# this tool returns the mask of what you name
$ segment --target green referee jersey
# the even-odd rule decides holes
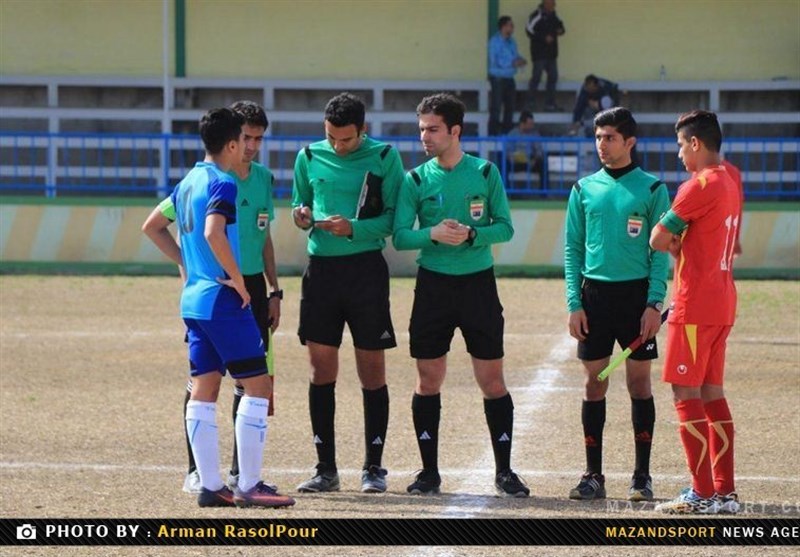
[[[670,207],[667,187],[654,176],[634,166],[617,171],[604,168],[594,174],[579,180],[573,187],[569,199],[566,218],[565,253],[566,292],[568,311],[572,312],[582,308],[581,297],[581,284],[584,277],[600,281],[613,282],[649,278],[648,301],[662,302],[666,294],[666,280],[668,272],[668,253],[653,251],[649,245],[650,232]]]
[[[269,231],[269,222],[274,219],[274,206],[272,198],[272,188],[274,184],[274,177],[270,170],[258,162],[252,162],[247,180],[241,180],[232,169],[227,173],[235,179],[237,187],[236,210],[238,229],[240,258],[239,262],[240,270],[243,275],[250,275],[264,272],[263,248]],[[175,208],[169,196],[159,204],[159,209],[164,216],[171,221],[175,220]]]
[[[274,183],[274,176],[264,165],[252,161],[247,179],[242,180],[232,171],[228,173],[235,178],[237,187],[237,219],[239,239],[240,259],[240,269],[243,275],[259,274],[264,272],[263,248],[269,231],[269,224],[274,218],[274,206],[272,198],[272,190]]]
[[[293,206],[311,206],[313,219],[319,221],[336,214],[351,220],[353,233],[349,238],[337,236],[317,228],[311,228],[308,240],[308,254],[322,256],[342,256],[383,249],[386,243],[385,238],[391,234],[398,191],[403,178],[403,167],[399,153],[390,145],[375,140],[365,135],[358,149],[343,156],[338,156],[327,140],[314,143],[299,151],[294,169]],[[356,216],[360,195],[368,172],[381,179],[382,212],[377,216],[360,220]]]
[[[394,226],[393,242],[396,249],[403,250],[420,249],[417,262],[424,269],[450,275],[463,275],[477,272],[490,268],[493,264],[491,244],[509,241],[514,234],[508,201],[499,172],[495,165],[483,159],[464,154],[460,162],[451,170],[442,168],[434,158],[406,174],[399,194]],[[431,229],[445,219],[454,219],[462,224],[474,227],[477,234],[472,244],[465,242],[456,246],[442,244],[431,240]],[[415,220],[420,224],[414,229]]]

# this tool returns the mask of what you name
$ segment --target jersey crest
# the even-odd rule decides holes
[[[643,226],[643,218],[635,216],[631,216],[628,220],[627,227],[627,232],[630,237],[635,238],[639,236],[642,230]]]
[[[473,220],[478,221],[483,217],[485,208],[485,201],[481,199],[475,199],[470,201],[469,209],[470,211],[470,215]]]

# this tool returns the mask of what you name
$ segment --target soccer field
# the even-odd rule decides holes
[[[580,415],[583,376],[575,354],[575,343],[567,334],[562,280],[500,279],[498,283],[506,317],[506,379],[516,410],[512,466],[529,482],[531,499],[501,499],[493,496],[493,460],[480,396],[459,334],[454,341],[443,391],[440,457],[443,480],[441,497],[409,497],[404,490],[420,465],[410,410],[416,368],[409,356],[407,328],[413,294],[413,279],[392,280],[392,313],[400,345],[387,353],[391,411],[384,464],[389,469],[389,492],[378,496],[359,493],[363,450],[363,410],[350,339],[345,337],[337,386],[336,435],[342,492],[322,495],[297,495],[293,487],[311,475],[316,459],[311,439],[307,405],[309,363],[296,336],[300,279],[281,279],[285,294],[281,324],[276,337],[276,414],[270,421],[263,477],[298,499],[291,509],[202,509],[181,489],[186,463],[182,413],[187,359],[178,312],[179,280],[169,277],[102,277],[0,276],[0,513],[1,517],[370,518],[494,518],[655,517],[651,504],[630,506],[625,499],[634,458],[629,404],[622,368],[612,374],[604,442],[608,500],[586,503],[566,499],[584,468],[583,443]],[[800,282],[739,281],[739,317],[729,340],[726,389],[736,425],[736,469],[744,516],[800,518]],[[219,547],[69,548],[13,548],[13,555],[306,555],[497,555],[492,548],[223,548]],[[660,359],[653,368],[657,416],[651,467],[657,499],[671,498],[689,482],[669,387],[660,382]],[[634,555],[644,548],[554,548],[504,548],[505,555]],[[224,381],[218,412],[223,466],[229,462],[232,434],[230,411],[232,381]],[[686,555],[719,555],[720,548],[681,548]],[[788,548],[758,548],[758,555],[796,554]],[[673,555],[674,548],[647,548],[650,555]]]

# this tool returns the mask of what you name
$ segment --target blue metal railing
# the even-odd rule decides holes
[[[123,196],[163,196],[203,157],[202,144],[197,136],[158,134],[101,134],[0,132],[0,194],[26,194],[52,197],[84,195]],[[468,137],[461,142],[465,151],[490,160],[498,165],[510,198],[566,198],[575,179],[600,169],[592,139],[572,137]],[[725,156],[741,169],[747,199],[800,200],[800,138],[731,138],[724,141]],[[667,183],[672,193],[688,175],[678,159],[675,138],[638,138],[636,153],[641,166]],[[296,152],[319,137],[266,137],[260,158],[276,175],[275,196],[285,198],[291,195],[292,172]],[[426,161],[418,137],[388,137],[383,139],[398,148],[408,169]]]

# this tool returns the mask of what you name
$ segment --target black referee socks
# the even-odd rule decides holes
[[[655,412],[654,397],[646,399],[631,399],[631,412],[635,443],[635,454],[636,458],[634,475],[649,475],[649,467],[651,450],[655,419]]]
[[[506,395],[497,399],[484,399],[484,410],[491,438],[497,472],[510,470],[510,462],[511,444],[513,429],[513,412],[514,408],[511,394],[507,393]]]
[[[415,430],[424,470],[438,471],[438,435],[441,411],[441,394],[425,396],[414,393],[412,400],[412,411]]]
[[[367,469],[372,465],[381,466],[382,458],[389,418],[389,402],[388,387],[386,385],[374,390],[362,389],[364,413],[365,437],[365,460],[363,469]]]
[[[582,404],[582,419],[586,457],[587,472],[602,474],[602,456],[603,434],[604,426],[606,418],[606,398],[598,401],[588,401],[584,400]]]
[[[334,428],[335,406],[335,382],[323,385],[309,384],[309,409],[314,443],[318,458],[318,462],[324,465],[326,471],[336,471],[336,457]]]

